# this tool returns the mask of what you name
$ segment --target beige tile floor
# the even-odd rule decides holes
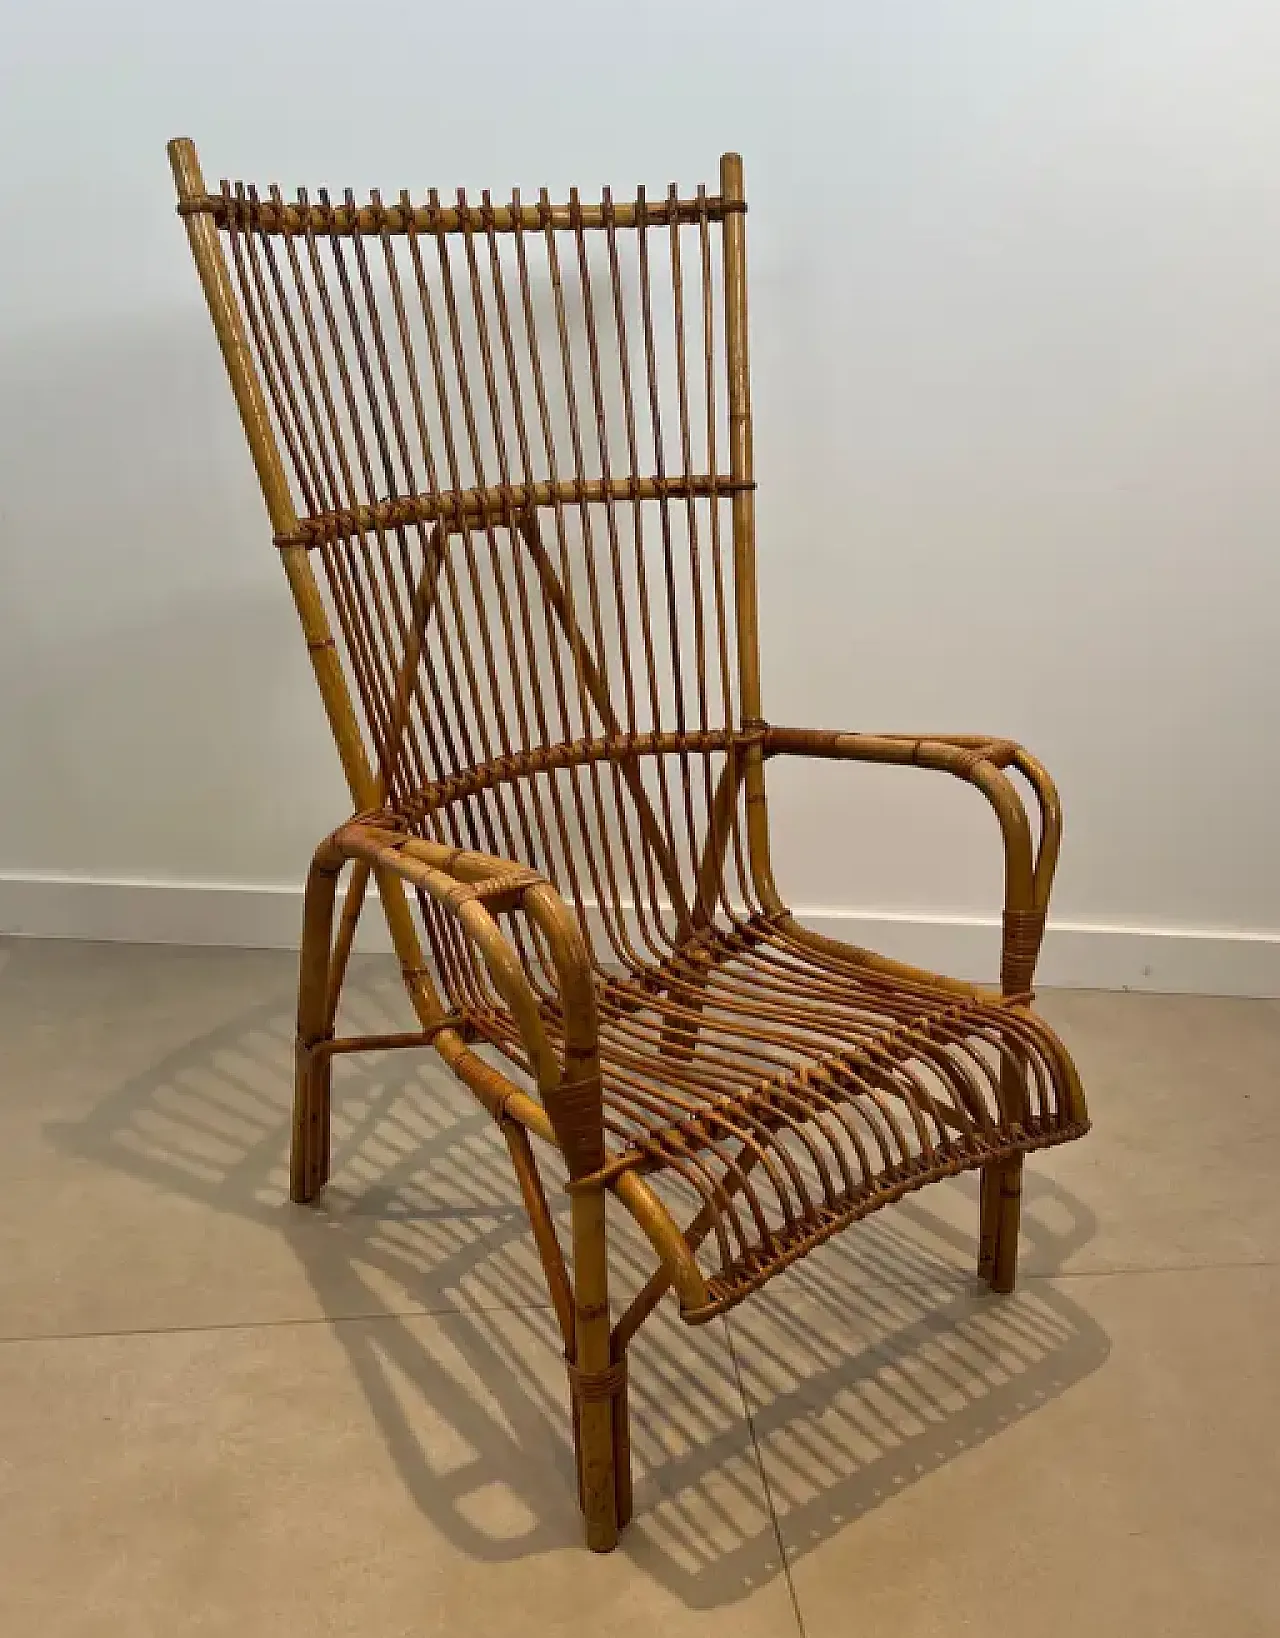
[[[1089,1141],[1032,1164],[1020,1292],[1005,1301],[981,1294],[970,1276],[976,1206],[967,1181],[938,1187],[850,1232],[720,1324],[692,1331],[664,1316],[633,1354],[638,1516],[617,1554],[597,1559],[579,1547],[562,1379],[551,1322],[500,1146],[482,1114],[425,1059],[351,1060],[341,1067],[334,1185],[318,1211],[285,1201],[293,962],[287,954],[13,942],[0,950],[0,1626],[3,1638],[303,1634],[715,1634],[879,1638],[984,1632],[1236,1638],[1280,1632],[1280,1003],[1075,993],[1044,998],[1083,1063],[1098,1125]],[[356,1027],[377,1027],[393,1013],[394,982],[376,962],[355,974]],[[619,1247],[633,1281],[642,1261],[629,1240]]]

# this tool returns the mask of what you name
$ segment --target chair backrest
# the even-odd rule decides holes
[[[524,861],[546,871],[578,907],[601,959],[645,965],[723,913],[734,919],[757,908],[765,843],[749,797],[762,799],[742,172],[737,155],[722,158],[719,191],[583,200],[454,199],[282,193],[237,183],[207,192],[190,142],[170,144],[180,204],[356,804],[389,806],[429,837]]]

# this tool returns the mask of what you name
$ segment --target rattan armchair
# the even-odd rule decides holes
[[[169,146],[183,217],[356,811],[316,851],[305,893],[290,1194],[308,1202],[328,1180],[332,1058],[347,1051],[431,1046],[502,1126],[564,1338],[588,1545],[608,1551],[631,1512],[626,1385],[627,1343],[669,1289],[692,1324],[722,1313],[837,1231],[922,1185],[968,1169],[982,1172],[978,1270],[1000,1292],[1014,1284],[1023,1155],[1083,1134],[1088,1123],[1077,1072],[1029,1002],[1061,827],[1056,791],[1040,764],[1012,742],[988,737],[842,734],[772,726],[761,715],[742,162],[724,155],[718,191],[598,200],[392,199],[204,185],[191,142]],[[780,755],[910,764],[972,783],[995,809],[1005,853],[1004,947],[999,991],[943,978],[816,935],[789,914],[770,867],[765,764]],[[418,1027],[399,1035],[340,1037],[335,1031],[345,970],[370,879],[380,895]],[[620,1315],[610,1309],[606,1203],[611,1197],[635,1219],[654,1252],[654,1274]],[[560,1154],[570,1196],[571,1248],[562,1250],[531,1140]],[[1032,827],[1011,774],[1035,794]]]

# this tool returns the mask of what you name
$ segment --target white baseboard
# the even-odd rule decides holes
[[[1280,997],[1280,934],[1178,926],[1132,926],[1050,920],[1036,972],[1038,986],[1262,997]],[[797,911],[799,918],[818,932],[877,950],[882,954],[966,979],[993,981],[999,969],[1000,931],[998,918],[936,916],[849,911]]]
[[[182,881],[116,880],[0,872],[0,934],[44,938],[276,948],[295,948],[301,920],[301,888]],[[1208,928],[1051,922],[1036,979],[1047,986],[1266,997],[1280,996],[1280,933]],[[912,963],[964,978],[992,980],[999,965],[999,924],[996,918],[893,913],[831,908],[798,910],[799,918],[818,931]],[[378,907],[371,903],[359,945],[370,952],[390,949]]]
[[[53,939],[287,949],[297,947],[301,925],[302,887],[250,885],[183,880],[109,879],[0,871],[0,935]],[[364,948],[391,948],[379,913],[370,916]]]

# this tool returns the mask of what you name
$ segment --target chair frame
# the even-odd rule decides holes
[[[595,966],[579,920],[546,875],[515,861],[409,834],[388,810],[385,776],[374,766],[308,551],[310,520],[299,516],[251,342],[219,235],[218,200],[206,189],[193,143],[177,138],[168,146],[182,216],[356,813],[316,850],[306,885],[301,949],[290,1195],[296,1201],[312,1201],[328,1179],[332,1059],[347,1052],[431,1046],[497,1121],[505,1138],[564,1343],[570,1379],[580,1496],[589,1547],[609,1551],[632,1510],[625,1367],[628,1343],[668,1290],[675,1290],[685,1319],[704,1320],[729,1304],[716,1299],[693,1253],[712,1225],[705,1211],[682,1231],[641,1168],[620,1164],[605,1150]],[[765,761],[777,755],[932,768],[975,786],[996,813],[1004,848],[1004,911],[1000,993],[1020,1010],[1030,994],[1059,848],[1062,818],[1056,789],[1043,767],[1021,747],[990,736],[876,735],[779,728],[763,720],[757,638],[755,501],[748,354],[743,172],[739,156],[725,154],[720,165],[726,339],[732,548],[736,576],[739,702],[744,730],[745,841],[752,876],[765,909],[800,947],[894,981],[925,982],[963,1006],[996,993],[826,940],[793,921],[773,881],[765,800]],[[428,966],[409,894],[424,896],[461,931],[513,1018],[537,1087],[533,1096],[478,1054],[466,1018],[448,1008]],[[335,1030],[347,964],[371,880],[381,901],[418,1029],[397,1034],[338,1037]],[[1018,1142],[993,1150],[982,1168],[978,1271],[997,1293],[1011,1290],[1015,1280],[1023,1154],[1040,1143]],[[653,1277],[615,1322],[610,1305],[606,1205],[609,1194],[636,1220],[658,1259]],[[559,996],[560,1051],[500,916],[519,917],[550,956]],[[565,1258],[530,1138],[562,1154],[569,1171],[571,1247]],[[1077,1076],[1064,1058],[1069,1121],[1051,1141],[1079,1135],[1089,1124]],[[917,1185],[890,1187],[846,1215],[849,1222]],[[1028,783],[1037,809],[1036,837],[1012,773]],[[489,499],[478,493],[453,502],[483,513]],[[673,1026],[668,1051],[693,1050]],[[556,498],[548,492],[517,497],[530,507]],[[340,878],[351,873],[340,915],[337,904]],[[779,1261],[803,1254],[826,1230]],[[347,229],[365,231],[357,210]]]

